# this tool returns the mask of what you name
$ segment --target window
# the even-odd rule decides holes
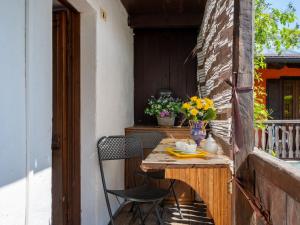
[[[267,79],[267,107],[271,113],[272,119],[300,119],[300,77],[284,77],[280,79]]]

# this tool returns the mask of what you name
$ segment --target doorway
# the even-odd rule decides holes
[[[53,4],[53,101],[53,115],[52,148],[52,225],[80,225],[80,131],[80,50],[80,14],[70,5],[65,1],[54,1]]]

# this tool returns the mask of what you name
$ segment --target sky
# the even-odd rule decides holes
[[[287,4],[290,2],[292,2],[295,8],[296,8],[296,12],[298,17],[298,21],[300,24],[300,0],[289,0],[291,1],[287,0],[268,0],[266,1],[270,3],[276,8],[282,9],[286,8]]]
[[[300,26],[300,0],[267,0],[267,2],[271,3],[274,8],[284,9],[288,7],[287,6],[289,2],[293,3],[293,5],[296,9],[296,13],[298,18],[297,21],[297,22]],[[297,51],[298,53],[300,50],[300,48],[296,49]]]

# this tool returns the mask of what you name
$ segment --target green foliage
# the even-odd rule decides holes
[[[150,99],[148,99],[148,106],[145,110],[145,114],[152,116],[169,117],[173,116],[177,116],[179,113],[182,105],[182,101],[178,98],[176,98],[176,99],[169,95],[163,95],[157,99],[153,96],[152,95]]]
[[[216,118],[217,114],[215,109],[211,108],[209,108],[203,116],[203,121],[207,121],[214,120]]]
[[[255,0],[255,47],[254,66],[255,70],[254,107],[254,113],[255,127],[264,127],[262,122],[270,118],[270,112],[268,112],[264,104],[263,100],[266,95],[266,91],[259,86],[262,80],[259,70],[267,68],[266,67],[264,52],[265,49],[275,49],[278,54],[281,54],[283,50],[292,49],[290,48],[298,47],[300,42],[300,32],[299,25],[295,23],[297,20],[295,9],[291,3],[288,4],[286,9],[278,9],[274,8],[265,0]]]

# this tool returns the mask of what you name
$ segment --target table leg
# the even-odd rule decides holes
[[[229,183],[231,179],[231,173],[230,169],[225,167],[205,168],[200,167],[198,168],[167,168],[165,171],[165,177],[168,179],[174,179],[182,181],[190,185],[206,204],[210,214],[211,214],[214,221],[215,225],[231,225],[231,194],[229,190]]]

